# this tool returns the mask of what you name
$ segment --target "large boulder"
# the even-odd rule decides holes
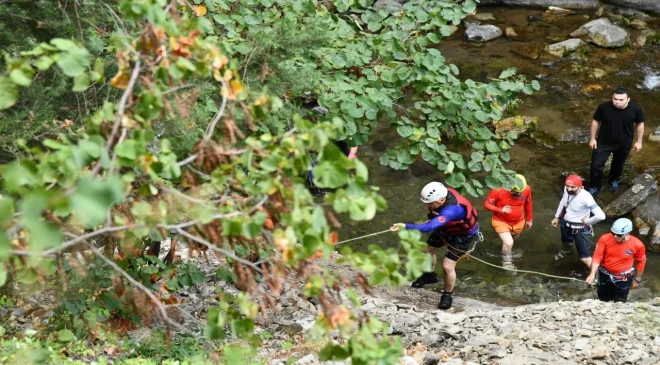
[[[629,34],[622,28],[613,24],[606,18],[602,18],[586,23],[569,35],[576,37],[584,35],[588,35],[590,41],[599,46],[607,48],[615,48],[625,46],[629,41]]]
[[[482,25],[475,23],[469,23],[465,32],[467,39],[471,41],[481,42],[485,42],[502,36],[502,30],[498,27],[494,25],[486,24],[488,25]]]
[[[600,5],[598,0],[481,0],[478,5],[502,5],[526,7],[547,7],[551,6],[568,8],[573,9],[598,9]]]
[[[618,217],[629,213],[633,211],[633,209],[653,195],[658,189],[658,185],[654,177],[648,174],[643,174],[635,178],[631,188],[629,189],[616,199],[607,205],[603,210],[608,217]]]
[[[650,250],[656,252],[660,252],[660,193],[657,192],[636,208],[633,212],[633,216],[637,227],[641,235],[652,234],[651,239],[651,245]]]
[[[603,2],[607,3],[621,7],[625,7],[634,9],[647,11],[651,12],[660,13],[660,1],[656,0],[603,0]]]
[[[538,117],[522,116],[516,116],[497,121],[492,121],[495,128],[495,133],[498,137],[502,137],[506,135],[513,136],[516,138],[528,133],[528,132],[536,127],[538,123]]]
[[[562,57],[574,51],[585,44],[581,39],[577,38],[573,38],[564,41],[546,46],[544,50],[549,53],[558,57]]]

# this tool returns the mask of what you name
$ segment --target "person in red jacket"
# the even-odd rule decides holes
[[[494,213],[492,219],[492,224],[502,242],[503,267],[510,269],[516,269],[512,262],[512,249],[514,242],[520,235],[525,226],[529,229],[532,227],[533,216],[532,195],[531,189],[527,184],[524,175],[516,174],[514,181],[514,185],[510,191],[502,187],[494,189],[491,191],[484,203],[484,208]]]
[[[606,233],[599,238],[595,251],[592,258],[591,271],[586,280],[587,284],[593,283],[598,272],[597,287],[598,298],[603,301],[626,302],[630,288],[636,288],[640,282],[645,268],[646,260],[645,246],[639,239],[629,234],[633,228],[631,220],[621,217],[612,224],[611,233]],[[637,264],[637,270],[632,266],[635,260]]]

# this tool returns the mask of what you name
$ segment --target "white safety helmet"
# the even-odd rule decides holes
[[[633,230],[633,226],[632,221],[626,218],[621,218],[616,220],[613,224],[611,228],[612,233],[621,235],[629,233]]]
[[[435,202],[441,199],[446,197],[448,192],[446,187],[442,183],[438,182],[432,182],[423,187],[421,194],[421,201],[427,204],[430,203]]]

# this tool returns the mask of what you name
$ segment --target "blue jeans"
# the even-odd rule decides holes
[[[579,258],[587,258],[591,257],[591,252],[590,248],[592,244],[590,239],[592,231],[590,226],[585,226],[582,228],[575,229],[570,227],[568,221],[560,220],[559,224],[561,235],[561,240],[564,246],[564,251],[571,251],[573,243],[575,245]]]

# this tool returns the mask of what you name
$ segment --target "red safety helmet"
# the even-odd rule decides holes
[[[582,179],[580,176],[576,175],[569,175],[566,179],[565,181],[565,185],[574,186],[580,188],[578,187],[583,187]]]

